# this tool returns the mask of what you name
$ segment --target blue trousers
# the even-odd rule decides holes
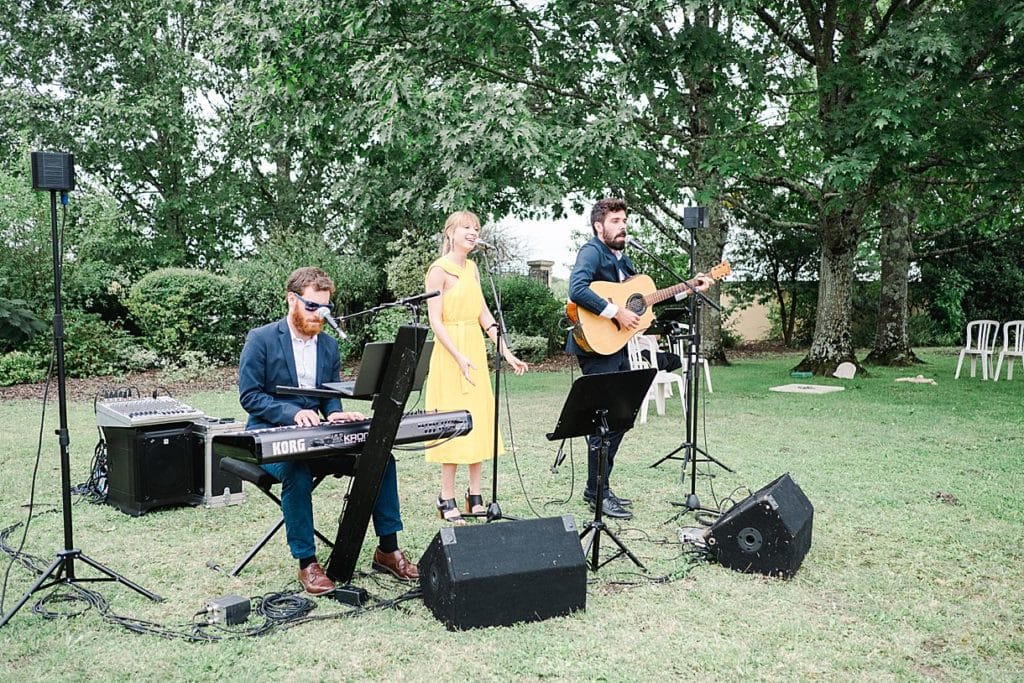
[[[281,505],[289,548],[293,558],[304,559],[315,555],[315,542],[312,499],[313,476],[308,465],[300,461],[286,461],[261,465],[264,470],[282,482]],[[372,515],[375,532],[378,537],[402,531],[397,481],[396,466],[393,455],[389,460]]]
[[[592,374],[625,371],[630,371],[628,350],[624,348],[615,354],[606,356],[600,355],[577,355],[582,374]],[[601,439],[595,435],[587,438],[588,446],[588,470],[586,490],[592,493],[596,492]],[[605,467],[605,482],[607,488],[609,484],[615,456],[625,432],[621,430],[609,431],[609,442],[608,457]]]

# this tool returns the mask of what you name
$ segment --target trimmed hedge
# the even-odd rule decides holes
[[[564,346],[566,334],[563,329],[563,318],[564,304],[556,299],[550,289],[535,279],[521,275],[516,275],[502,278],[496,283],[502,303],[506,327],[512,332],[531,337],[543,337],[546,341],[548,354]],[[490,310],[496,313],[489,286],[484,286],[484,293]]]
[[[144,344],[163,359],[173,362],[180,360],[186,352],[200,352],[215,363],[236,363],[250,325],[249,317],[239,315],[239,311],[244,310],[240,288],[234,279],[204,271],[179,268],[168,268],[150,272],[134,285],[126,302],[129,311],[143,333]]]

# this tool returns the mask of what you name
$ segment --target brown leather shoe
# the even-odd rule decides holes
[[[335,586],[318,563],[314,561],[304,569],[299,569],[299,580],[304,590],[311,595],[322,595],[330,592],[334,590]]]
[[[383,553],[378,546],[375,550],[373,558],[372,567],[376,571],[389,573],[396,578],[405,581],[414,581],[419,579],[419,573],[417,565],[410,562],[401,550],[397,550],[391,553]]]

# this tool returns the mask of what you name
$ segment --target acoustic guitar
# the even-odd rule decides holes
[[[657,290],[652,279],[646,275],[636,275],[619,283],[600,281],[593,281],[590,286],[593,291],[607,301],[628,309],[640,316],[639,326],[631,330],[623,328],[618,321],[595,314],[571,301],[566,304],[566,315],[574,326],[572,332],[575,341],[584,351],[606,355],[615,353],[625,346],[631,337],[644,331],[651,326],[655,317],[651,306],[689,292],[689,288],[683,283]],[[714,280],[722,279],[731,273],[731,265],[724,260],[705,275]]]

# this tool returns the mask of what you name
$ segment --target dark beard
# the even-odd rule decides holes
[[[626,242],[626,236],[622,235],[624,236],[612,238],[608,243],[607,241],[607,246],[611,249],[618,251],[624,250]]]
[[[290,312],[289,319],[292,325],[300,334],[311,337],[314,337],[322,331],[323,324],[323,320],[318,318],[312,321],[308,320],[301,309],[297,309]]]

